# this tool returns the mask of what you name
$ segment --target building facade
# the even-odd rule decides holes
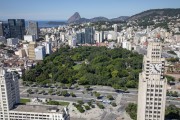
[[[38,22],[33,21],[29,21],[28,24],[28,30],[27,34],[30,35],[35,35],[37,40],[39,37],[38,23]]]
[[[94,33],[95,33],[93,28],[85,28],[85,38],[84,43],[87,44],[85,43],[90,44],[94,44]]]
[[[23,19],[8,19],[9,29],[10,33],[10,37],[12,38],[16,38],[23,39],[23,38],[25,34],[25,20]]]
[[[8,23],[0,22],[0,36],[4,36],[5,38],[9,38],[10,36],[9,27]]]
[[[8,71],[1,67],[0,68],[0,120],[70,120],[70,115],[69,117],[68,109],[63,107],[57,106],[39,105],[19,105],[20,101],[19,88],[18,77],[16,73],[12,72],[6,72]]]
[[[13,72],[8,72],[0,67],[0,118],[3,118],[0,120],[10,120],[9,114],[9,110],[13,108],[14,104],[16,104],[20,102],[19,87],[18,78],[17,74],[16,74]]]
[[[39,46],[35,48],[35,60],[43,60],[45,58],[46,52],[45,46]]]
[[[165,77],[164,76],[165,60],[166,59],[161,57],[162,50],[161,43],[159,42],[151,42],[148,44],[147,55],[144,56],[143,63],[143,72],[139,74],[139,79],[138,98],[138,109],[137,120],[164,120],[165,112],[166,92],[167,81]]]
[[[35,60],[35,49],[37,45],[36,42],[30,42],[28,46],[28,56],[30,60]]]

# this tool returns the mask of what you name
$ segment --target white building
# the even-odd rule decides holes
[[[2,36],[0,36],[0,44],[2,44],[6,43],[6,38]]]
[[[104,39],[104,32],[102,31],[100,32],[96,32],[95,35],[95,39],[97,43],[102,43]]]
[[[43,45],[45,46],[46,54],[51,54],[52,52],[52,46],[50,42],[44,42]]]
[[[147,55],[144,56],[143,65],[143,72],[139,74],[139,79],[138,98],[138,109],[137,120],[164,120],[165,114],[165,109],[166,95],[166,91],[167,81],[165,77],[164,79],[164,74],[165,58],[162,58],[161,56],[162,50],[161,43],[157,42],[149,42],[148,48]]]
[[[20,102],[18,78],[16,74],[12,72],[8,72],[3,68],[0,67],[0,116],[1,120],[70,120],[68,110],[69,109],[58,106],[37,105],[18,105],[16,104]]]
[[[131,42],[127,41],[123,41],[125,42],[122,42],[122,48],[129,50],[132,50],[132,47]]]
[[[46,54],[45,46],[39,46],[35,48],[35,60],[43,60]]]
[[[8,38],[7,41],[7,46],[14,46],[18,44],[19,40],[18,38]]]
[[[36,39],[36,35],[24,35],[24,40],[28,42],[34,42]]]

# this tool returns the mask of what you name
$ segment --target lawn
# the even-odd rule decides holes
[[[69,102],[59,102],[59,105],[64,106],[68,106],[69,104]]]
[[[20,103],[27,104],[25,103],[30,102],[30,99],[20,99]]]
[[[78,64],[74,66],[73,67],[74,70],[79,70],[80,69],[82,65],[80,64]]]
[[[65,102],[55,101],[50,101],[46,103],[49,105],[54,105],[67,106],[69,105],[69,102]]]

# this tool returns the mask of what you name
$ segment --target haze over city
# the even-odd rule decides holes
[[[113,18],[121,16],[130,16],[149,9],[170,8],[178,8],[180,4],[180,0],[173,0],[173,2],[170,0],[151,0],[147,1],[141,0],[1,0],[0,17],[2,20],[13,18],[21,18],[29,20],[67,20],[74,12],[78,12],[80,13],[82,17],[89,18],[97,17],[101,16],[109,18]]]

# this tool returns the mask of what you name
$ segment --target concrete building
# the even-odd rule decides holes
[[[104,32],[102,30],[101,32],[97,32],[95,35],[96,41],[98,43],[102,43],[104,40]]]
[[[131,42],[127,41],[123,41],[125,42],[122,42],[122,48],[129,50],[132,50],[132,47]]]
[[[114,29],[114,32],[117,32],[118,30],[118,25],[116,24],[113,25]]]
[[[36,40],[37,39],[39,38],[38,22],[33,21],[29,21],[28,24],[28,29],[27,34],[30,35],[34,35]]]
[[[13,109],[14,105],[20,102],[19,87],[18,78],[17,74],[16,74],[12,72],[8,72],[0,67],[0,115],[2,119],[3,120],[10,120],[9,114],[9,110]]]
[[[17,104],[21,102],[20,101],[19,89],[18,76],[13,72],[6,72],[8,71],[1,67],[0,68],[0,110],[0,116],[1,120],[70,120],[70,115],[69,117],[68,109],[63,107],[57,106],[38,105],[19,105]]]
[[[8,23],[0,22],[0,36],[4,36],[5,38],[9,38],[10,36],[9,27]]]
[[[139,79],[138,98],[138,109],[137,120],[164,120],[165,114],[165,109],[166,95],[166,91],[167,81],[165,77],[164,79],[164,74],[165,58],[162,58],[161,56],[162,50],[161,43],[157,42],[149,42],[148,48],[147,51],[147,55],[144,56],[143,63],[143,72],[139,74]]]
[[[19,49],[18,52],[20,58],[23,58],[27,56],[26,53],[25,49]]]
[[[35,42],[36,41],[36,37],[38,36],[34,35],[24,35],[24,40],[28,42]]]
[[[46,54],[46,51],[45,46],[39,46],[35,48],[35,60],[43,60]]]
[[[6,38],[2,36],[0,36],[0,44],[5,44],[6,42]]]
[[[28,46],[28,56],[30,60],[35,60],[35,49],[37,45],[36,42],[30,42]]]
[[[19,39],[17,38],[8,38],[7,41],[7,46],[14,46],[18,44],[19,43]]]
[[[46,54],[51,54],[52,52],[52,46],[51,42],[44,42],[43,45],[44,45],[46,50]]]

